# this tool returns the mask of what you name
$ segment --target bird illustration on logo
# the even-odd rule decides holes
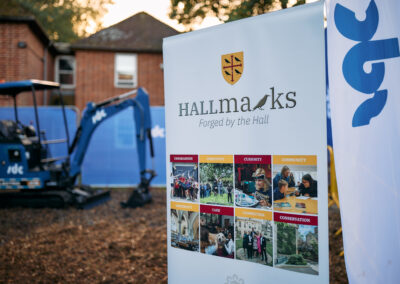
[[[266,104],[267,99],[269,95],[265,95],[257,104],[253,109],[253,111],[259,108],[260,110],[264,110],[263,109],[262,107]]]
[[[238,52],[236,53],[226,54],[221,56],[221,58],[222,74],[226,82],[227,82],[232,85],[236,83],[241,77],[243,72],[243,52]]]

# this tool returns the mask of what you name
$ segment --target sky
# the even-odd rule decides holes
[[[144,11],[163,22],[169,25],[179,31],[184,31],[184,27],[178,24],[177,20],[171,20],[168,16],[169,11],[170,7],[170,0],[114,0],[114,4],[108,6],[108,13],[104,16],[103,21],[103,26],[107,27],[117,23],[139,12]],[[199,29],[219,24],[222,23],[215,17],[207,17],[200,25],[192,27],[195,29]],[[308,0],[305,2],[314,2],[317,0]],[[289,5],[295,1],[293,0],[289,0]]]
[[[316,226],[303,225],[299,225],[298,229],[300,236],[298,237],[302,237],[303,240],[305,240],[306,235],[309,233],[314,233]]]
[[[108,6],[108,13],[104,16],[103,21],[103,26],[107,27],[119,22],[139,12],[144,11],[163,22],[169,25],[179,31],[184,31],[184,27],[178,24],[177,20],[171,20],[168,16],[169,11],[170,7],[170,0],[114,0],[114,4]],[[195,27],[195,29],[207,27],[222,23],[216,18],[208,18],[203,21],[202,26]]]

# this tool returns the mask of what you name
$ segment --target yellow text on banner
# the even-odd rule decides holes
[[[235,215],[236,217],[251,218],[261,219],[268,220],[272,220],[272,212],[270,211],[264,211],[256,210],[241,208],[235,208]]]
[[[200,163],[233,163],[233,155],[200,155]]]
[[[181,210],[188,211],[199,212],[199,204],[193,204],[189,203],[177,202],[171,201],[171,209]]]
[[[286,156],[278,155],[274,155],[273,158],[273,164],[284,165],[317,165],[317,156],[315,155],[294,155]]]

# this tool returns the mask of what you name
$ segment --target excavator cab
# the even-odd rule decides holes
[[[59,89],[59,84],[54,82],[35,80],[27,80],[25,81],[9,82],[0,84],[0,96],[9,96],[13,99],[14,107],[14,120],[0,120],[0,206],[59,207],[73,205],[79,208],[88,208],[110,199],[110,192],[100,189],[95,189],[88,186],[76,185],[77,178],[81,172],[81,166],[88,146],[94,130],[106,119],[129,107],[134,108],[134,119],[136,123],[136,140],[138,145],[139,167],[141,178],[141,183],[128,202],[121,204],[125,207],[136,207],[152,201],[148,189],[150,182],[155,175],[154,171],[145,169],[146,149],[146,139],[149,140],[151,156],[154,156],[151,133],[151,121],[148,94],[142,89],[135,90],[99,103],[88,103],[72,143],[70,140],[66,115],[61,93],[59,95],[65,130],[65,139],[47,140],[45,131],[41,131],[37,104],[36,91],[43,90]],[[20,122],[18,115],[17,97],[20,93],[30,91],[32,95],[35,125],[25,125]],[[67,156],[57,157],[52,157],[48,145],[56,143],[65,143]],[[138,95],[134,98],[128,97],[134,94]]]

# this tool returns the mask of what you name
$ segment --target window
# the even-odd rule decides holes
[[[124,88],[132,88],[137,86],[137,54],[116,54],[115,59],[115,87]]]
[[[56,59],[56,66],[55,70],[56,72],[55,76],[58,83],[60,83],[62,88],[74,88],[75,86],[75,60],[74,56],[58,56]]]

